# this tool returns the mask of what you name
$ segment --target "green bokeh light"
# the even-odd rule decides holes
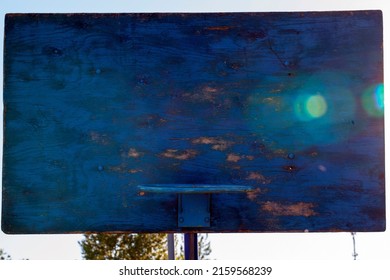
[[[322,95],[318,94],[317,95],[313,95],[308,98],[306,102],[306,109],[309,115],[314,118],[318,118],[321,117],[326,114],[327,109],[327,105],[326,101]]]
[[[346,73],[325,71],[305,76],[298,76],[294,81],[279,92],[271,92],[261,91],[253,93],[247,100],[247,107],[246,116],[248,120],[248,126],[273,149],[299,150],[342,142],[359,133],[364,124],[357,111],[357,106],[361,95],[354,90],[356,81]]]
[[[374,117],[382,117],[384,114],[384,85],[382,84],[377,84],[379,85],[372,86],[367,89],[363,94],[362,99],[362,104],[364,109],[369,116]]]
[[[301,121],[309,121],[323,117],[327,113],[328,107],[327,103],[323,95],[317,93],[312,95],[307,94],[299,95],[295,102],[294,107],[297,118]]]

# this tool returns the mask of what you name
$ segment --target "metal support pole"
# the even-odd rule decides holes
[[[198,260],[198,242],[197,233],[188,233],[184,234],[184,246],[185,256],[185,260]]]
[[[174,238],[174,234],[168,234],[167,238],[168,244],[168,260],[175,260],[175,249]]]

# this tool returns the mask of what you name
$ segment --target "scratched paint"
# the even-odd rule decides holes
[[[179,151],[175,149],[167,149],[166,151],[161,154],[161,156],[167,158],[171,158],[179,160],[187,160],[192,158],[196,156],[197,154],[198,153],[194,150],[189,150]]]
[[[143,153],[138,151],[134,148],[130,148],[127,153],[127,157],[132,158],[137,158],[142,157]]]
[[[249,186],[256,189],[247,192],[211,194],[210,227],[196,230],[209,232],[384,231],[386,226],[385,207],[383,42],[382,15],[380,11],[353,11],[355,12],[156,14],[8,14],[5,21],[4,66],[4,133],[2,229],[9,233],[60,233],[122,231],[131,232],[178,232],[191,230],[177,227],[178,199],[174,192],[177,185]],[[173,184],[171,193],[150,193],[138,190],[137,185]]]
[[[260,195],[264,194],[268,191],[265,189],[257,188],[253,191],[247,192],[247,194],[246,194],[248,199],[252,201],[256,201],[258,200]]]
[[[226,150],[233,145],[234,145],[234,142],[217,137],[198,137],[200,138],[193,139],[191,142],[194,144],[198,144],[211,145],[211,148],[215,150],[221,151],[225,151]]]
[[[232,153],[231,153],[227,155],[226,161],[228,162],[232,162],[237,163],[239,161],[244,159],[245,160],[254,160],[254,156],[243,155],[239,155]]]
[[[280,203],[278,203],[267,201],[262,205],[261,210],[266,211],[272,213],[272,215],[281,216],[302,216],[307,217],[312,216],[318,214],[312,209],[315,207],[313,203],[305,203],[301,202],[294,204],[284,205]]]
[[[259,172],[250,172],[246,178],[246,180],[252,180],[258,182],[262,184],[267,184],[271,183],[271,180],[266,178],[266,177]]]

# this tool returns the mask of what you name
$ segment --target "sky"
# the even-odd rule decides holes
[[[259,1],[234,0],[212,1],[208,0],[188,1],[172,0],[156,1],[86,0],[68,0],[64,1],[42,0],[31,1],[27,0],[0,0],[0,37],[3,38],[4,18],[5,13],[23,13],[48,12],[52,13],[81,12],[99,12],[103,13],[118,12],[128,13],[137,12],[235,12],[292,11],[354,10],[369,9],[380,9],[384,12],[385,79],[385,84],[389,83],[389,72],[385,70],[389,64],[388,54],[390,42],[386,31],[389,24],[387,17],[390,13],[386,0],[347,0],[343,1],[335,0],[304,0],[285,0]],[[305,260],[345,260],[352,259],[353,246],[351,233],[271,233],[248,234],[209,234],[212,250],[211,259],[253,259],[286,260],[292,259]],[[81,251],[78,241],[82,240],[82,235],[6,235],[0,231],[0,247],[15,259],[61,260],[74,259],[81,259]],[[388,229],[385,233],[356,233],[356,249],[359,260],[390,260],[390,233]],[[1,54],[0,59],[0,90],[2,94],[2,81],[3,63]],[[386,155],[386,172],[388,175],[388,155]],[[3,47],[1,43],[0,52],[3,53]],[[2,141],[2,129],[0,129],[0,137]],[[387,207],[387,216],[389,217],[389,207]],[[386,111],[386,119],[390,112]],[[388,103],[386,98],[385,103],[387,108]],[[386,131],[390,130],[386,126]],[[2,156],[2,146],[0,152]]]

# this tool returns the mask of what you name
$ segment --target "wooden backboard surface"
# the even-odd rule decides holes
[[[182,14],[7,14],[5,26],[4,80],[4,134],[2,230],[7,233],[61,233],[119,231],[138,232],[179,232],[185,230],[178,226],[177,194],[142,192],[136,187],[141,184],[180,184],[247,185],[255,189],[249,192],[211,194],[210,227],[195,229],[208,232],[385,231],[385,199],[382,16],[381,11],[346,11],[342,12]]]

